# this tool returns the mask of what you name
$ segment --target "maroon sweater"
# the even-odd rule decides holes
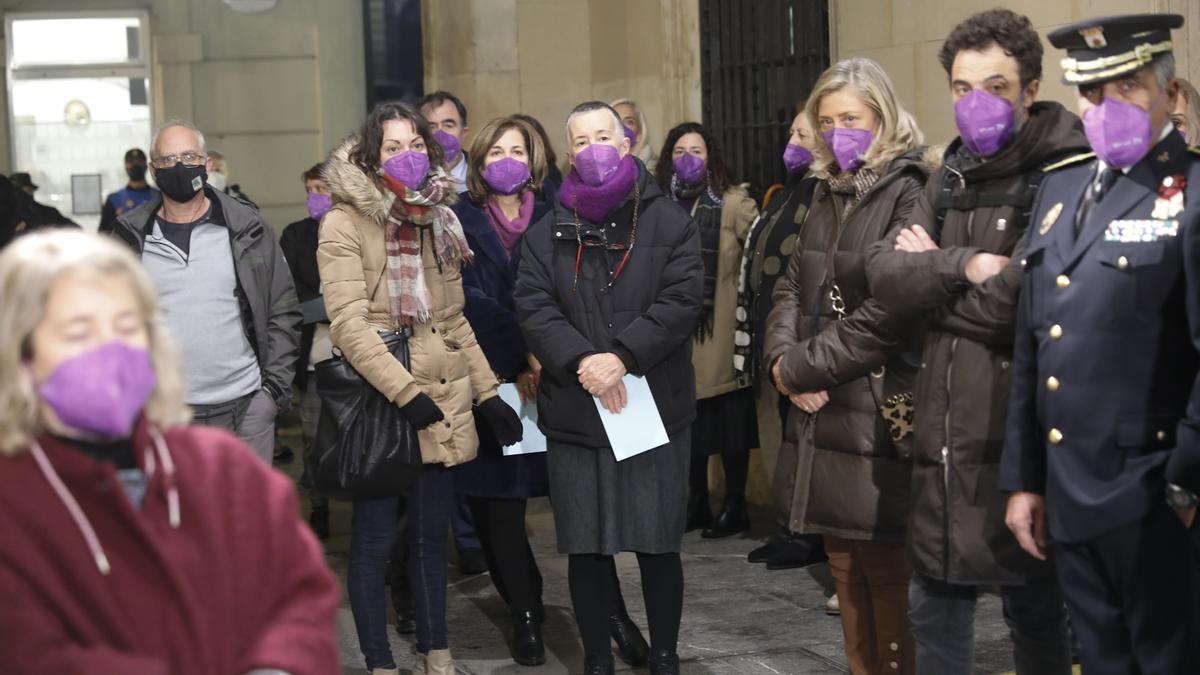
[[[340,673],[334,622],[340,595],[317,542],[300,519],[296,491],[290,481],[264,464],[237,438],[219,429],[186,426],[163,434],[176,470],[181,520],[179,530],[169,525],[166,481],[161,465],[149,482],[141,511],[130,502],[110,463],[98,461],[45,435],[39,441],[51,463],[94,528],[112,569],[108,577],[101,574],[77,525],[28,452],[0,460],[0,671],[9,674],[85,673],[135,675],[239,675],[258,668],[280,669],[296,675]],[[151,440],[141,424],[133,439],[139,467]]]

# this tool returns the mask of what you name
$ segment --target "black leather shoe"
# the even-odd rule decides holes
[[[329,519],[330,515],[328,507],[314,507],[310,514],[309,523],[316,537],[320,540],[326,540],[330,535]]]
[[[701,529],[709,527],[713,521],[711,510],[707,499],[707,495],[698,495],[694,492],[689,492],[687,511],[687,518],[685,530],[689,532],[697,529]]]
[[[744,498],[726,504],[711,526],[702,531],[701,537],[707,539],[723,538],[735,535],[749,530],[750,526]]]
[[[678,657],[676,653],[656,648],[650,658],[650,671],[651,675],[678,675],[680,672],[680,666]]]
[[[541,621],[537,619],[534,612],[524,612],[513,617],[513,659],[517,664],[525,666],[539,666],[546,663],[545,648],[541,632]]]
[[[611,655],[604,657],[586,657],[584,664],[584,675],[614,675],[614,664]]]
[[[783,547],[767,560],[766,566],[768,570],[778,570],[802,568],[823,562],[827,560],[822,541],[819,536],[811,535],[791,536]]]
[[[461,573],[469,576],[481,574],[488,571],[488,566],[486,558],[481,549],[473,548],[460,550],[458,568]]]
[[[779,534],[767,541],[765,544],[754,549],[747,555],[747,561],[751,563],[765,563],[771,557],[778,552],[788,539],[788,535],[784,534]]]
[[[618,654],[621,660],[630,666],[639,667],[647,663],[649,655],[649,646],[635,623],[627,616],[618,615],[610,616],[611,635],[616,644]]]

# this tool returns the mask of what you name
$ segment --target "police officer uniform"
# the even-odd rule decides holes
[[[1069,160],[1044,180],[1031,218],[1015,338],[1011,397],[999,488],[1043,495],[1057,573],[1080,642],[1084,673],[1198,673],[1190,577],[1194,563],[1185,527],[1166,501],[1168,477],[1193,490],[1200,488],[1200,389],[1197,352],[1200,342],[1200,157],[1168,123],[1167,129],[1154,129],[1149,151],[1127,171],[1108,166],[1092,155]],[[1051,44],[1069,51],[1063,62],[1066,84],[1084,86],[1129,76],[1171,50],[1170,30],[1183,24],[1179,15],[1138,15],[1085,21],[1050,33]]]

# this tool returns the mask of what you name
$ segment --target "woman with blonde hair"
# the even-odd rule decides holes
[[[625,135],[630,141],[632,147],[631,154],[640,160],[652,173],[655,169],[658,159],[647,123],[645,115],[635,101],[629,98],[621,98],[609,104],[618,114],[622,122]]]
[[[911,334],[920,322],[901,322],[885,313],[871,296],[864,270],[866,248],[905,225],[929,173],[921,158],[922,133],[898,101],[890,79],[876,62],[858,57],[839,62],[822,74],[808,100],[807,115],[818,136],[811,170],[819,179],[785,278],[778,284],[767,328],[765,355],[774,383],[798,411],[798,456],[789,527],[795,532],[822,534],[840,600],[846,651],[851,673],[914,672],[914,649],[907,614],[907,590],[911,573],[903,547],[911,470],[903,421],[892,420],[893,407],[902,419],[919,360],[919,335]]]
[[[317,542],[299,516],[297,497],[291,482],[259,461],[238,438],[221,429],[189,426],[178,365],[161,327],[153,285],[137,259],[120,244],[91,233],[57,231],[24,236],[0,256],[0,421],[0,619],[0,657],[7,673],[97,672],[114,673],[331,673],[340,667],[333,622],[340,599]]]
[[[1185,140],[1191,145],[1200,144],[1200,92],[1188,81],[1182,78],[1177,78],[1180,90],[1175,109],[1170,118],[1177,131],[1184,136]]]

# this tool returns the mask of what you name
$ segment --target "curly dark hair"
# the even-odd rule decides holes
[[[669,131],[660,151],[654,172],[657,181],[664,192],[669,194],[671,177],[676,173],[673,164],[673,153],[675,145],[682,136],[691,133],[698,133],[703,139],[708,152],[707,167],[709,178],[709,186],[716,195],[722,195],[729,186],[730,182],[727,168],[722,159],[718,141],[705,126],[695,122],[685,122],[676,126]]]
[[[396,120],[408,120],[413,124],[416,131],[424,141],[431,168],[442,166],[444,161],[443,150],[434,137],[429,123],[415,107],[403,102],[385,102],[377,105],[368,116],[357,135],[358,140],[351,149],[349,155],[351,161],[369,175],[374,175],[380,168],[380,151],[383,144],[383,127],[386,122]]]
[[[998,8],[975,14],[957,25],[944,42],[938,56],[939,61],[949,76],[954,61],[959,52],[966,50],[983,50],[995,43],[1018,62],[1021,87],[1042,78],[1043,46],[1029,18],[1007,9]]]

